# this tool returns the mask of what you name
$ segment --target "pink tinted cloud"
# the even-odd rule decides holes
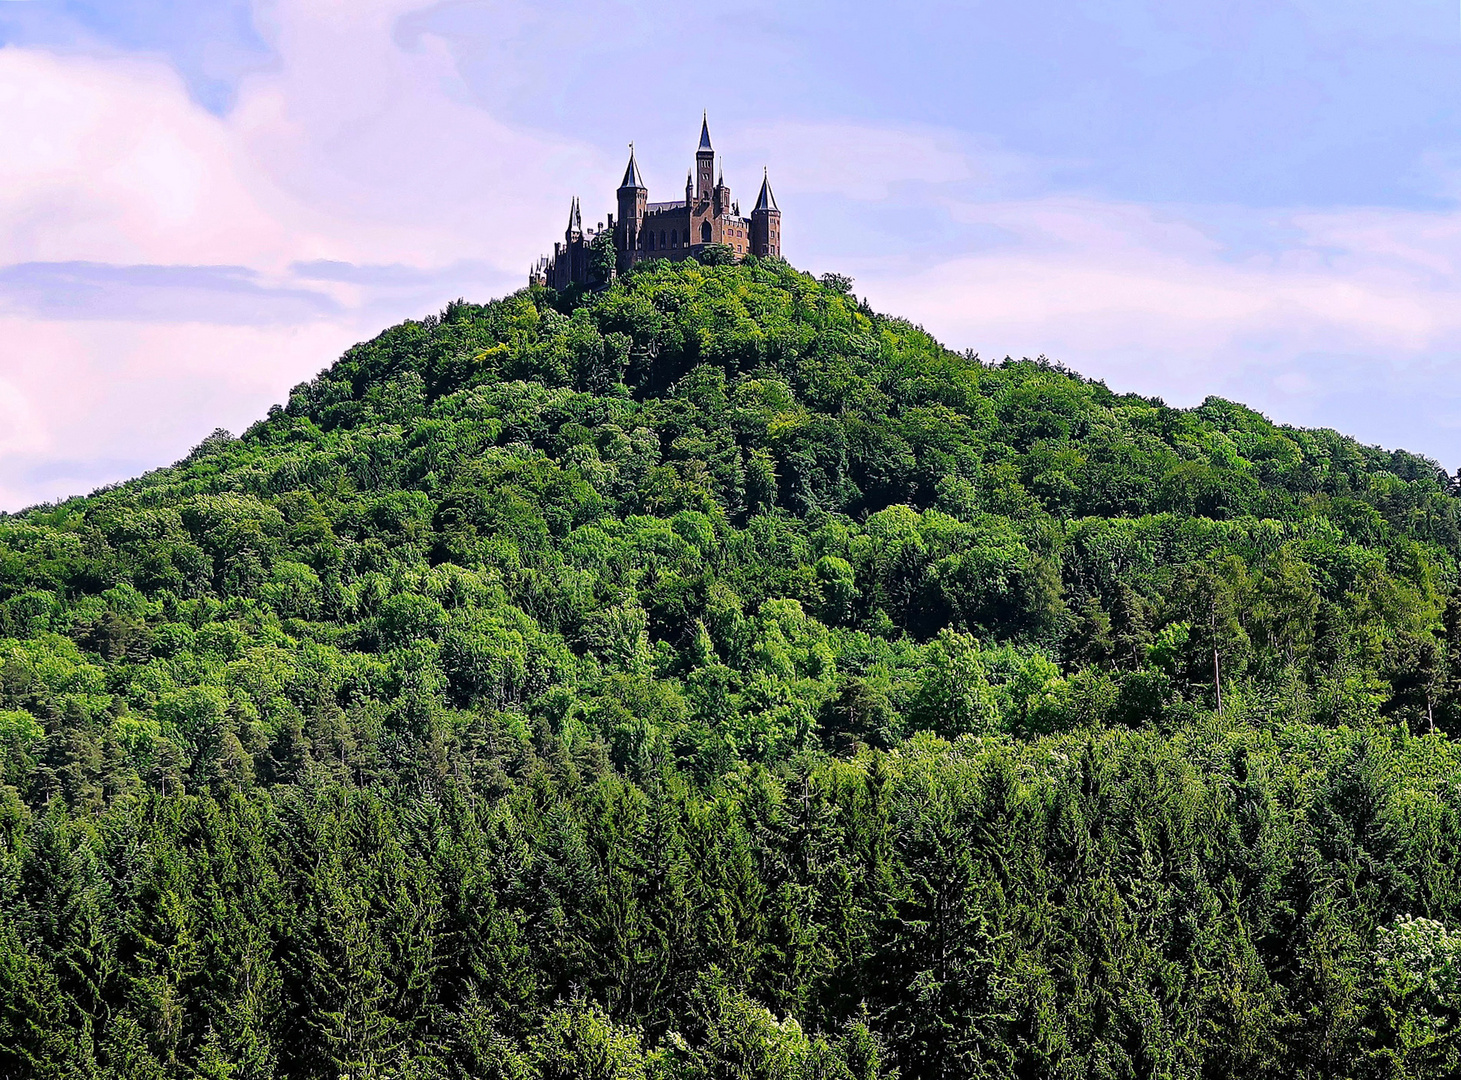
[[[287,225],[263,210],[256,191],[258,186],[225,123],[192,105],[178,77],[164,65],[122,57],[58,56],[37,50],[0,48],[0,138],[10,150],[0,158],[0,262],[83,259],[105,262],[247,262],[278,255],[288,238]]]
[[[464,99],[442,54],[428,41],[410,52],[392,40],[392,18],[405,4],[285,1],[262,12],[281,58],[277,69],[246,80],[234,110],[220,118],[193,104],[177,74],[160,61],[124,55],[0,47],[0,256],[0,269],[29,262],[246,268],[258,292],[258,326],[236,325],[253,295],[228,297],[228,317],[181,302],[167,319],[108,321],[83,310],[74,317],[24,304],[0,285],[0,510],[68,495],[174,460],[216,425],[240,429],[354,342],[403,317],[422,314],[454,296],[514,286],[557,222],[556,181],[586,177],[610,167],[582,146],[510,129]],[[434,285],[395,290],[293,274],[294,265],[322,261],[419,267]],[[321,302],[281,323],[275,295],[321,293]]]
[[[76,493],[175,460],[217,425],[238,431],[260,416],[282,387],[320,366],[320,358],[336,355],[356,337],[346,329],[327,323],[282,327],[48,321],[0,318],[0,506],[15,508],[47,497]]]

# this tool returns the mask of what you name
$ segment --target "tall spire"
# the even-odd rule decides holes
[[[695,154],[695,167],[694,200],[709,200],[715,197],[716,180],[715,175],[715,162],[716,154],[711,143],[708,127],[708,119],[703,116],[700,142]]]
[[[575,195],[572,200],[569,223],[567,231],[568,238],[572,239],[572,234],[577,233],[582,234],[582,226],[579,199]]]
[[[778,210],[769,182],[769,175],[763,166],[763,183],[754,210]]]
[[[630,151],[630,158],[620,188],[646,188],[637,166],[634,149],[634,143],[629,143]]]

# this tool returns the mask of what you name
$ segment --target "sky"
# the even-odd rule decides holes
[[[1389,5],[1353,0],[907,0],[894,4],[723,0],[718,4],[531,0],[0,0],[0,511],[68,497],[177,461],[218,426],[238,433],[358,340],[459,297],[483,301],[521,287],[531,262],[561,236],[575,194],[594,223],[610,212],[631,139],[654,199],[676,197],[692,159],[704,109],[732,191],[749,202],[766,167],[784,215],[783,254],[800,269],[848,274],[876,309],[918,321],[951,347],[993,358],[1045,355],[1111,386],[1190,406],[1213,394],[1245,402],[1281,423],[1337,428],[1365,442],[1423,452],[1453,471],[1461,464],[1461,20],[1456,0]]]

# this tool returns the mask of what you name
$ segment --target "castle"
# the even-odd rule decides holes
[[[651,203],[631,145],[629,161],[617,195],[617,215],[609,215],[607,224],[584,230],[578,197],[573,198],[565,241],[555,243],[552,257],[543,257],[531,268],[528,283],[560,288],[602,280],[604,235],[612,240],[614,270],[621,273],[644,259],[661,258],[677,260],[697,256],[709,245],[726,245],[737,258],[749,253],[764,257],[780,257],[781,215],[765,175],[756,204],[749,217],[743,217],[721,175],[715,179],[716,156],[708,129],[708,118],[703,118],[693,174],[688,175],[683,200]]]

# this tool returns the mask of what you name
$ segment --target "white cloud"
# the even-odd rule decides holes
[[[880,308],[914,318],[954,346],[975,348],[987,357],[1047,354],[1121,389],[1136,389],[1190,404],[1213,392],[1236,396],[1282,420],[1341,427],[1369,440],[1404,445],[1450,461],[1461,456],[1454,429],[1461,423],[1461,398],[1448,389],[1461,349],[1461,284],[1453,254],[1461,217],[1453,213],[1391,213],[1367,209],[1327,214],[1297,213],[1278,223],[1293,239],[1285,248],[1238,257],[1198,223],[1201,217],[1086,199],[1053,198],[959,206],[957,216],[964,223],[996,226],[1014,239],[989,250],[950,258],[911,271],[904,263],[867,260],[858,279]]]
[[[1067,198],[961,206],[962,221],[997,226],[1018,241],[879,281],[880,294],[896,300],[909,314],[945,327],[952,336],[1004,337],[1028,350],[1039,335],[1076,328],[1087,348],[1172,347],[1180,354],[1201,355],[1256,333],[1283,335],[1294,347],[1347,346],[1413,351],[1437,347],[1461,328],[1461,282],[1446,263],[1461,219],[1453,215],[1381,215],[1370,211],[1292,218],[1299,240],[1280,252],[1234,259],[1196,223],[1137,206]],[[878,280],[877,268],[869,267],[868,280]]]

